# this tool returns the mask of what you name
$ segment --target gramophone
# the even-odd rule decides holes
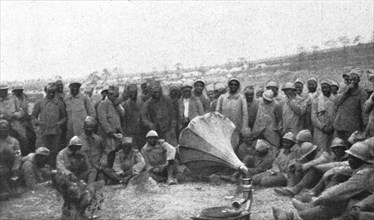
[[[234,151],[232,145],[232,135],[236,127],[228,118],[217,112],[213,112],[194,118],[180,134],[179,143],[179,153],[181,161],[184,164],[194,173],[199,173],[203,172],[206,174],[227,167],[238,170],[243,174],[242,185],[243,197],[238,201],[233,202],[230,206],[225,206],[213,207],[202,210],[198,215],[190,218],[197,220],[236,219],[250,219],[250,211],[253,200],[253,192],[251,183],[251,179],[248,175],[248,168],[239,160]]]

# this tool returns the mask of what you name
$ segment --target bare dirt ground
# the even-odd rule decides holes
[[[101,219],[187,219],[198,214],[202,209],[216,206],[229,205],[234,201],[241,197],[241,193],[237,193],[237,186],[234,184],[226,184],[216,185],[208,183],[185,183],[183,184],[168,186],[164,184],[155,185],[147,189],[131,186],[124,188],[120,186],[106,186],[103,190],[105,196],[105,200],[101,210],[96,213]],[[0,203],[0,219],[60,219],[63,200],[52,187],[45,187],[34,191],[29,191],[25,193],[19,198],[14,198],[8,201]],[[266,220],[273,219],[271,208],[272,206],[284,208],[286,210],[293,210],[290,198],[275,195],[272,188],[259,188],[254,190],[254,202],[251,211],[251,220]]]

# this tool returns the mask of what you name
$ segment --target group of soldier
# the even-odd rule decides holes
[[[0,169],[1,199],[7,199],[15,193],[9,184],[20,179],[30,188],[39,187],[48,177],[52,168],[74,180],[83,181],[89,184],[102,179],[108,184],[127,184],[131,178],[145,171],[156,181],[177,184],[178,180],[178,134],[196,117],[211,112],[218,112],[228,118],[236,126],[231,139],[235,153],[249,169],[253,184],[265,187],[282,187],[274,189],[277,194],[294,197],[293,204],[298,211],[293,213],[273,208],[274,218],[279,219],[374,219],[374,140],[370,137],[374,136],[374,97],[359,86],[360,75],[356,70],[348,74],[343,74],[344,86],[332,80],[311,78],[305,82],[299,78],[294,82],[287,82],[281,88],[276,81],[269,81],[264,90],[255,90],[252,85],[241,89],[241,81],[232,77],[227,84],[219,83],[206,85],[203,80],[186,81],[180,86],[171,85],[166,93],[160,82],[145,83],[140,86],[133,84],[126,87],[121,95],[118,86],[105,86],[101,92],[102,98],[94,103],[91,96],[80,91],[81,83],[73,82],[69,84],[70,93],[66,94],[61,80],[45,85],[45,98],[36,102],[32,112],[28,112],[28,100],[21,86],[12,88],[12,95],[8,95],[8,86],[0,86]],[[218,174],[222,180],[237,181],[241,173],[226,171]],[[374,83],[374,74],[370,73],[368,79]],[[278,94],[280,89],[284,94]]]

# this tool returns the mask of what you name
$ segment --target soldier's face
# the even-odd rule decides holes
[[[239,88],[239,82],[238,82],[234,80],[230,82],[229,85],[229,89],[231,94],[232,94],[236,93]]]
[[[352,74],[349,78],[349,84],[351,84],[355,87],[358,87],[359,81],[360,83],[360,79],[358,75],[354,74]]]
[[[347,86],[349,83],[349,79],[351,78],[347,75],[345,75],[344,77],[343,75],[344,82]]]
[[[64,88],[62,87],[64,87],[62,83],[58,83],[57,85],[56,83],[56,90],[61,93],[62,93]]]
[[[137,90],[133,89],[129,90],[129,93],[128,94],[131,99],[136,99],[137,97]]]
[[[274,97],[276,97],[278,93],[279,88],[278,90],[278,88],[273,86],[270,86],[265,89],[267,89],[272,90],[274,95]]]
[[[288,97],[293,97],[295,94],[296,90],[291,89],[288,89],[284,90],[285,95]]]
[[[0,97],[2,98],[6,98],[8,94],[8,90],[6,89],[2,90],[0,90]]]
[[[76,85],[74,85],[70,87],[70,91],[71,95],[75,96],[79,93],[79,89],[80,87]]]
[[[170,97],[172,98],[176,98],[178,95],[177,90],[174,89],[170,91]]]
[[[208,91],[207,94],[208,98],[212,101],[213,100],[215,96],[215,92],[213,91]]]
[[[94,124],[90,123],[86,123],[84,126],[84,132],[87,136],[91,136],[94,132],[94,126],[95,128]]]
[[[204,88],[204,84],[201,82],[196,82],[194,85],[194,91],[195,89],[196,93],[201,94],[203,92]]]
[[[310,82],[309,80],[307,84],[308,90],[310,93],[314,93],[315,92],[317,88],[317,84],[314,80],[310,80]]]
[[[53,99],[55,95],[55,90],[49,89],[46,91],[46,95],[47,99]]]
[[[7,128],[0,128],[0,138],[6,138],[7,137],[9,133],[9,129]]]
[[[351,155],[349,155],[348,160],[349,166],[350,166],[352,170],[359,168],[364,162],[358,158],[355,157]]]
[[[114,103],[116,104],[118,102],[119,94],[118,92],[110,91],[108,94],[108,99]]]
[[[148,136],[147,141],[151,146],[155,146],[157,142],[158,138],[159,137],[149,137]]]
[[[332,87],[331,85],[331,93],[333,94],[337,94],[337,93],[339,89],[338,87],[333,85]]]
[[[282,139],[282,147],[286,149],[290,149],[294,144],[295,143],[290,140],[286,139]]]
[[[184,88],[182,92],[183,94],[183,98],[187,99],[191,97],[191,93],[192,89],[189,87],[185,87],[187,88]]]
[[[14,90],[13,92],[15,96],[20,97],[22,96],[23,92],[23,90]]]
[[[327,84],[323,84],[322,83],[321,88],[323,95],[329,97],[331,94],[331,86]]]
[[[245,95],[247,102],[252,102],[254,97],[254,90],[250,89],[251,90],[247,90],[245,93]]]
[[[345,154],[345,147],[333,147],[332,150],[335,156],[335,157],[340,158],[342,158]]]
[[[301,95],[303,91],[303,84],[299,82],[298,82],[294,84],[296,89],[296,93],[299,95]]]
[[[155,99],[160,99],[162,95],[162,89],[160,88],[155,88],[157,89],[153,89],[152,93],[152,97]]]

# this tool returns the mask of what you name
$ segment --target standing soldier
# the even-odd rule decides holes
[[[156,130],[160,138],[164,139],[173,146],[177,146],[176,135],[176,125],[177,117],[173,107],[172,101],[169,97],[162,95],[162,89],[160,84],[156,83],[152,85],[151,93],[151,97],[144,105],[142,112],[142,119],[145,126],[147,130]]]
[[[320,95],[318,91],[317,93],[317,86],[318,86],[316,78],[312,77],[311,78],[307,80],[308,95],[305,101],[306,108],[305,119],[304,124],[305,122],[304,128],[310,130],[313,134],[313,128],[311,119],[312,103],[312,102],[314,98],[319,96]]]
[[[259,102],[258,100],[254,98],[255,94],[254,87],[252,86],[247,86],[244,90],[244,95],[246,99],[247,103],[248,119],[249,119],[248,124],[249,128],[253,129],[254,123],[255,123],[258,110],[259,106]]]
[[[125,135],[133,137],[134,143],[139,149],[145,144],[144,138],[145,134],[144,128],[142,122],[142,110],[144,103],[138,96],[138,90],[136,84],[132,84],[128,86],[129,95],[129,99],[125,101],[122,105],[126,113],[123,119],[122,124],[123,131]]]
[[[293,134],[297,134],[300,132],[299,131],[303,130],[304,122],[304,117],[306,109],[306,107],[301,97],[296,95],[296,89],[293,83],[289,82],[287,82],[282,89],[285,94],[287,98],[282,106],[282,134],[284,134],[288,132],[292,132]]]
[[[9,135],[9,124],[5,119],[0,119],[0,201],[8,199],[9,197],[13,195],[13,191],[11,189],[9,185],[11,179],[18,179],[20,173],[21,159],[22,161],[20,147],[18,141]]]
[[[332,141],[334,129],[332,125],[335,118],[335,106],[333,102],[333,99],[331,95],[331,82],[328,80],[322,80],[321,84],[322,94],[312,100],[311,119],[314,130],[313,143],[317,145],[320,149],[329,153],[331,152],[330,146]]]
[[[335,104],[337,108],[337,114],[335,120],[333,124],[335,131],[334,137],[335,136],[347,141],[353,132],[360,130],[364,130],[368,122],[368,118],[364,108],[367,96],[365,91],[359,87],[360,78],[357,72],[351,72],[349,78],[350,84],[344,88],[344,92],[340,93],[335,100]]]
[[[304,98],[305,98],[303,94],[304,83],[301,78],[297,78],[294,83],[296,90],[296,94],[301,97]]]
[[[10,135],[16,138],[21,140],[22,146],[23,147],[27,146],[26,132],[25,128],[21,122],[20,120],[23,116],[24,118],[25,113],[22,108],[17,108],[15,99],[10,97],[8,94],[8,86],[4,85],[0,86],[0,119],[5,119],[9,122],[10,126]],[[22,153],[27,155],[27,150],[28,149],[24,148]]]
[[[280,135],[282,128],[282,109],[279,103],[274,99],[272,90],[266,90],[263,94],[263,98],[259,100],[259,105],[257,113],[256,120],[254,124],[253,131],[255,133],[262,133],[265,139],[273,145],[279,147],[280,145]]]
[[[54,84],[49,84],[45,87],[46,97],[36,103],[31,116],[35,122],[35,125],[40,129],[42,145],[46,147],[50,150],[49,164],[51,167],[55,167],[55,161],[57,154],[60,149],[60,141],[61,129],[64,124],[66,120],[66,112],[63,103],[55,95],[56,88]]]
[[[204,113],[207,112],[209,112],[209,107],[210,107],[209,103],[210,103],[209,99],[203,92],[205,88],[205,82],[202,80],[198,80],[194,82],[194,85],[193,96],[197,97],[201,102],[204,108]]]
[[[29,100],[27,96],[23,93],[24,90],[22,86],[15,86],[12,91],[14,95],[14,98],[16,109],[22,109],[24,113],[23,117],[22,117],[18,119],[23,126],[25,130],[26,136],[24,140],[27,143],[21,143],[21,139],[17,139],[20,141],[21,149],[25,149],[26,150],[22,150],[23,154],[27,154],[31,152],[34,152],[35,148],[36,135],[35,134],[33,126],[31,122],[31,118],[28,109]]]
[[[188,83],[185,83],[182,87],[182,96],[180,100],[179,101],[179,110],[180,108],[179,117],[179,131],[186,127],[191,120],[196,117],[204,114],[204,111],[203,106],[199,99],[193,96],[192,95],[192,85]]]
[[[56,98],[63,102],[65,98],[64,87],[63,82],[60,80],[58,80],[55,82],[56,86]]]
[[[269,81],[266,86],[267,91],[268,90],[272,90],[273,92],[274,100],[275,100],[282,105],[284,100],[278,95],[279,88],[279,84],[277,82],[273,81]]]
[[[120,141],[123,136],[123,133],[121,125],[121,118],[124,118],[125,112],[119,102],[119,88],[115,86],[109,86],[107,98],[99,104],[97,112],[98,112],[99,126],[99,133],[102,137],[104,142],[105,148],[103,158],[105,166],[111,167],[113,163],[115,154],[114,152],[120,144]]]
[[[87,116],[96,117],[96,113],[93,105],[90,99],[86,96],[80,92],[81,83],[77,82],[74,82],[69,85],[70,90],[70,94],[66,96],[64,101],[66,106],[67,118],[67,133],[66,138],[67,142],[74,136],[79,136],[83,131],[83,127],[84,121]]]
[[[229,92],[225,94],[220,96],[217,103],[216,111],[220,113],[230,119],[234,124],[236,128],[232,136],[232,143],[235,150],[239,141],[239,134],[243,129],[248,128],[248,117],[247,104],[246,100],[243,95],[239,93],[240,84],[239,80],[234,78],[229,80],[228,84],[229,88]]]

